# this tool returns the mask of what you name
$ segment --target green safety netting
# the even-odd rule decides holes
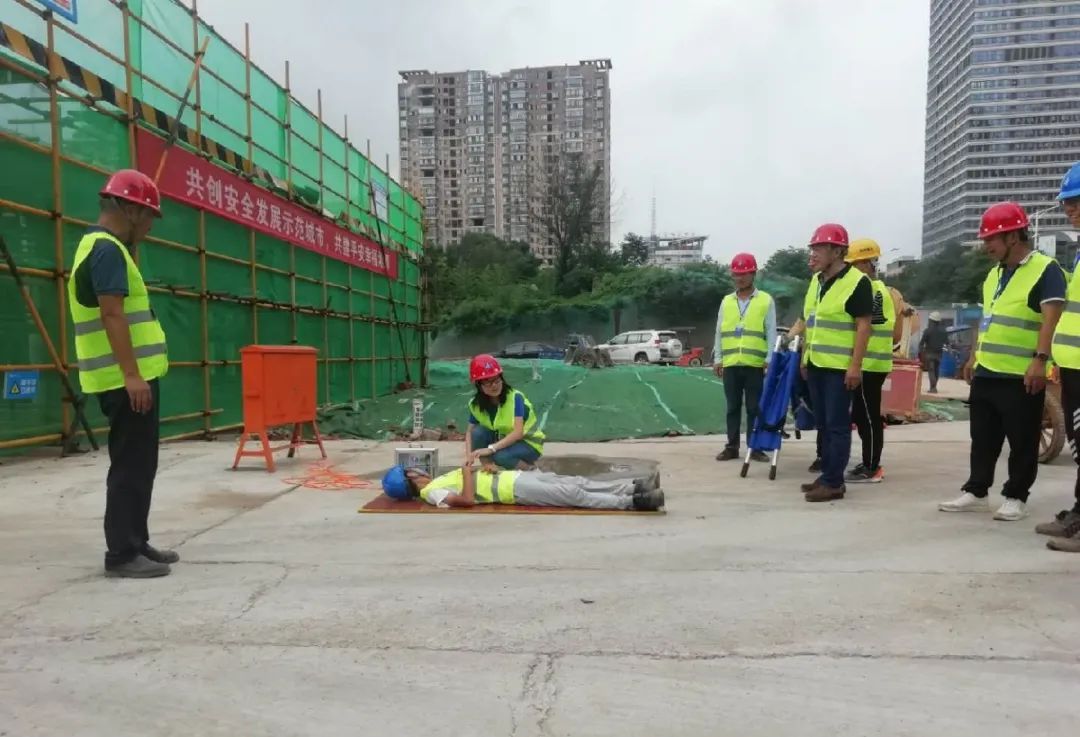
[[[417,382],[426,345],[420,324],[420,268],[412,258],[399,258],[400,272],[395,281],[322,256],[167,199],[153,235],[170,243],[148,243],[140,248],[140,266],[148,282],[168,291],[152,294],[153,305],[167,333],[173,366],[162,385],[163,436],[234,424],[241,420],[240,370],[238,349],[251,343],[312,345],[320,353],[318,401],[331,404],[384,394],[408,377]],[[43,70],[1,47],[0,53],[27,73],[0,68],[0,157],[0,201],[0,230],[20,268],[42,270],[23,275],[52,340],[74,362],[72,332],[63,346],[61,328],[70,325],[63,302],[67,281],[54,275],[70,270],[74,249],[85,227],[69,220],[95,221],[98,192],[107,172],[130,165],[128,126],[85,103],[76,85],[62,81],[57,101],[57,137],[54,141],[49,90],[33,78]],[[418,202],[259,69],[251,67],[251,98],[270,112],[253,110],[251,128],[255,162],[283,181],[290,178],[307,200],[336,217],[346,208],[361,228],[376,232],[373,212],[378,211],[382,236],[418,256],[422,247],[421,211]],[[199,83],[203,134],[246,158],[248,125],[245,100],[224,83],[245,89],[246,62],[241,54],[192,16],[174,0],[128,0],[132,12],[190,53],[207,33],[213,36]],[[61,432],[62,389],[44,344],[6,270],[0,270],[0,363],[5,367],[41,367],[39,389],[34,399],[0,400],[0,442],[51,435]],[[129,24],[132,67],[156,81],[134,77],[132,91],[136,98],[174,115],[191,70],[191,61],[133,19]],[[79,30],[109,52],[124,57],[123,20],[120,9],[105,1],[80,4]],[[125,68],[57,27],[55,51],[121,89],[127,90]],[[0,21],[44,44],[47,36],[44,20],[12,0],[0,0]],[[58,193],[53,193],[52,147],[61,154]],[[92,400],[88,405],[92,425],[102,427],[105,423]],[[62,212],[59,229],[50,217],[19,208]],[[387,194],[373,209],[368,187]],[[195,116],[189,108],[182,120],[193,125]],[[263,301],[256,306],[235,301],[251,298]],[[210,422],[192,414],[212,411]],[[197,249],[206,249],[205,268]],[[205,299],[199,293],[225,296]]]
[[[718,433],[726,432],[726,405],[722,383],[709,369],[639,365],[589,369],[553,361],[507,361],[502,363],[510,385],[524,392],[537,411],[542,428],[550,441],[594,442],[620,439]],[[413,399],[422,399],[425,429],[465,431],[468,416],[466,405],[474,392],[468,381],[468,361],[437,361],[430,364],[430,386],[384,397],[325,407],[320,412],[320,428],[325,434],[383,440],[412,433]],[[927,419],[967,419],[966,409],[961,402],[936,401],[922,406]]]

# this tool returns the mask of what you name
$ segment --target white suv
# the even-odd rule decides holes
[[[617,363],[650,363],[667,364],[674,363],[682,354],[682,345],[674,331],[643,330],[621,333],[598,347],[609,352],[613,361]]]

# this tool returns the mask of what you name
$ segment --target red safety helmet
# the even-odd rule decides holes
[[[841,225],[832,223],[827,223],[818,227],[814,232],[809,243],[810,246],[822,244],[829,244],[846,248],[849,244],[849,238],[847,230]]]
[[[1002,202],[989,207],[982,216],[978,237],[984,240],[998,234],[1025,229],[1029,226],[1029,220],[1024,210],[1019,204],[1012,202]]]
[[[140,171],[129,169],[123,169],[116,172],[110,176],[99,194],[104,197],[111,197],[141,205],[151,210],[157,217],[161,217],[160,200],[160,194],[157,186],[150,177]]]
[[[758,268],[756,260],[752,254],[743,252],[735,255],[731,263],[730,270],[732,274],[745,274],[757,272]]]
[[[479,381],[483,381],[498,376],[502,374],[502,369],[495,357],[489,354],[480,354],[471,359],[469,370],[470,381],[474,383]]]

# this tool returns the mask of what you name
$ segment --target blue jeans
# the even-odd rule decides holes
[[[520,440],[512,445],[501,449],[487,459],[499,467],[511,470],[517,469],[520,460],[528,464],[534,464],[542,454],[523,440]],[[495,432],[477,425],[471,425],[470,430],[473,450],[481,449],[498,441],[499,437]]]
[[[810,366],[808,370],[808,381],[820,445],[822,468],[819,483],[835,488],[843,485],[845,472],[849,459],[851,447],[851,396],[845,385],[845,375],[843,371],[822,369]]]

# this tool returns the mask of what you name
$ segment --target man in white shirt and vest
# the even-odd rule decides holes
[[[938,504],[942,512],[988,512],[988,493],[994,481],[995,468],[1005,440],[1009,443],[1008,477],[1001,491],[1005,501],[994,514],[995,520],[1016,521],[1027,516],[1026,502],[1037,473],[1047,373],[1053,335],[1065,303],[1066,285],[1063,269],[1053,259],[1034,250],[1028,232],[1028,218],[1021,205],[1004,201],[985,210],[978,235],[994,265],[983,284],[983,317],[979,326],[978,342],[962,373],[970,385],[970,472],[960,497]]]
[[[770,295],[756,288],[754,282],[757,271],[756,258],[750,253],[738,253],[732,261],[730,270],[736,287],[735,292],[724,297],[717,318],[713,360],[715,374],[723,380],[727,410],[727,446],[715,457],[719,461],[731,460],[739,457],[741,415],[744,402],[747,425],[746,431],[748,439],[758,413],[765,371],[774,349],[776,340],[776,318],[775,305]],[[750,456],[755,460],[768,462],[768,455],[759,451]]]
[[[68,301],[73,323],[80,384],[84,393],[97,395],[102,412],[109,419],[109,467],[104,525],[106,541],[105,570],[107,576],[146,578],[166,575],[179,556],[173,551],[155,549],[149,544],[148,519],[158,460],[159,422],[159,380],[169,369],[165,335],[150,305],[148,290],[133,257],[135,246],[148,235],[155,219],[161,216],[159,191],[151,178],[133,169],[114,172],[100,192],[100,215],[96,226],[89,228],[76,248],[68,288]]]
[[[1076,273],[1075,261],[1072,276],[1069,280],[1064,311],[1057,325],[1052,344],[1052,357],[1060,372],[1060,380],[1065,419],[1066,433],[1077,465],[1077,474],[1074,483],[1074,505],[1069,509],[1060,511],[1053,520],[1036,525],[1036,532],[1050,536],[1046,547],[1058,551],[1080,553],[1080,450],[1077,446],[1080,438],[1080,278]],[[1058,197],[1067,216],[1075,228],[1080,228],[1080,162],[1071,167],[1063,179]]]

